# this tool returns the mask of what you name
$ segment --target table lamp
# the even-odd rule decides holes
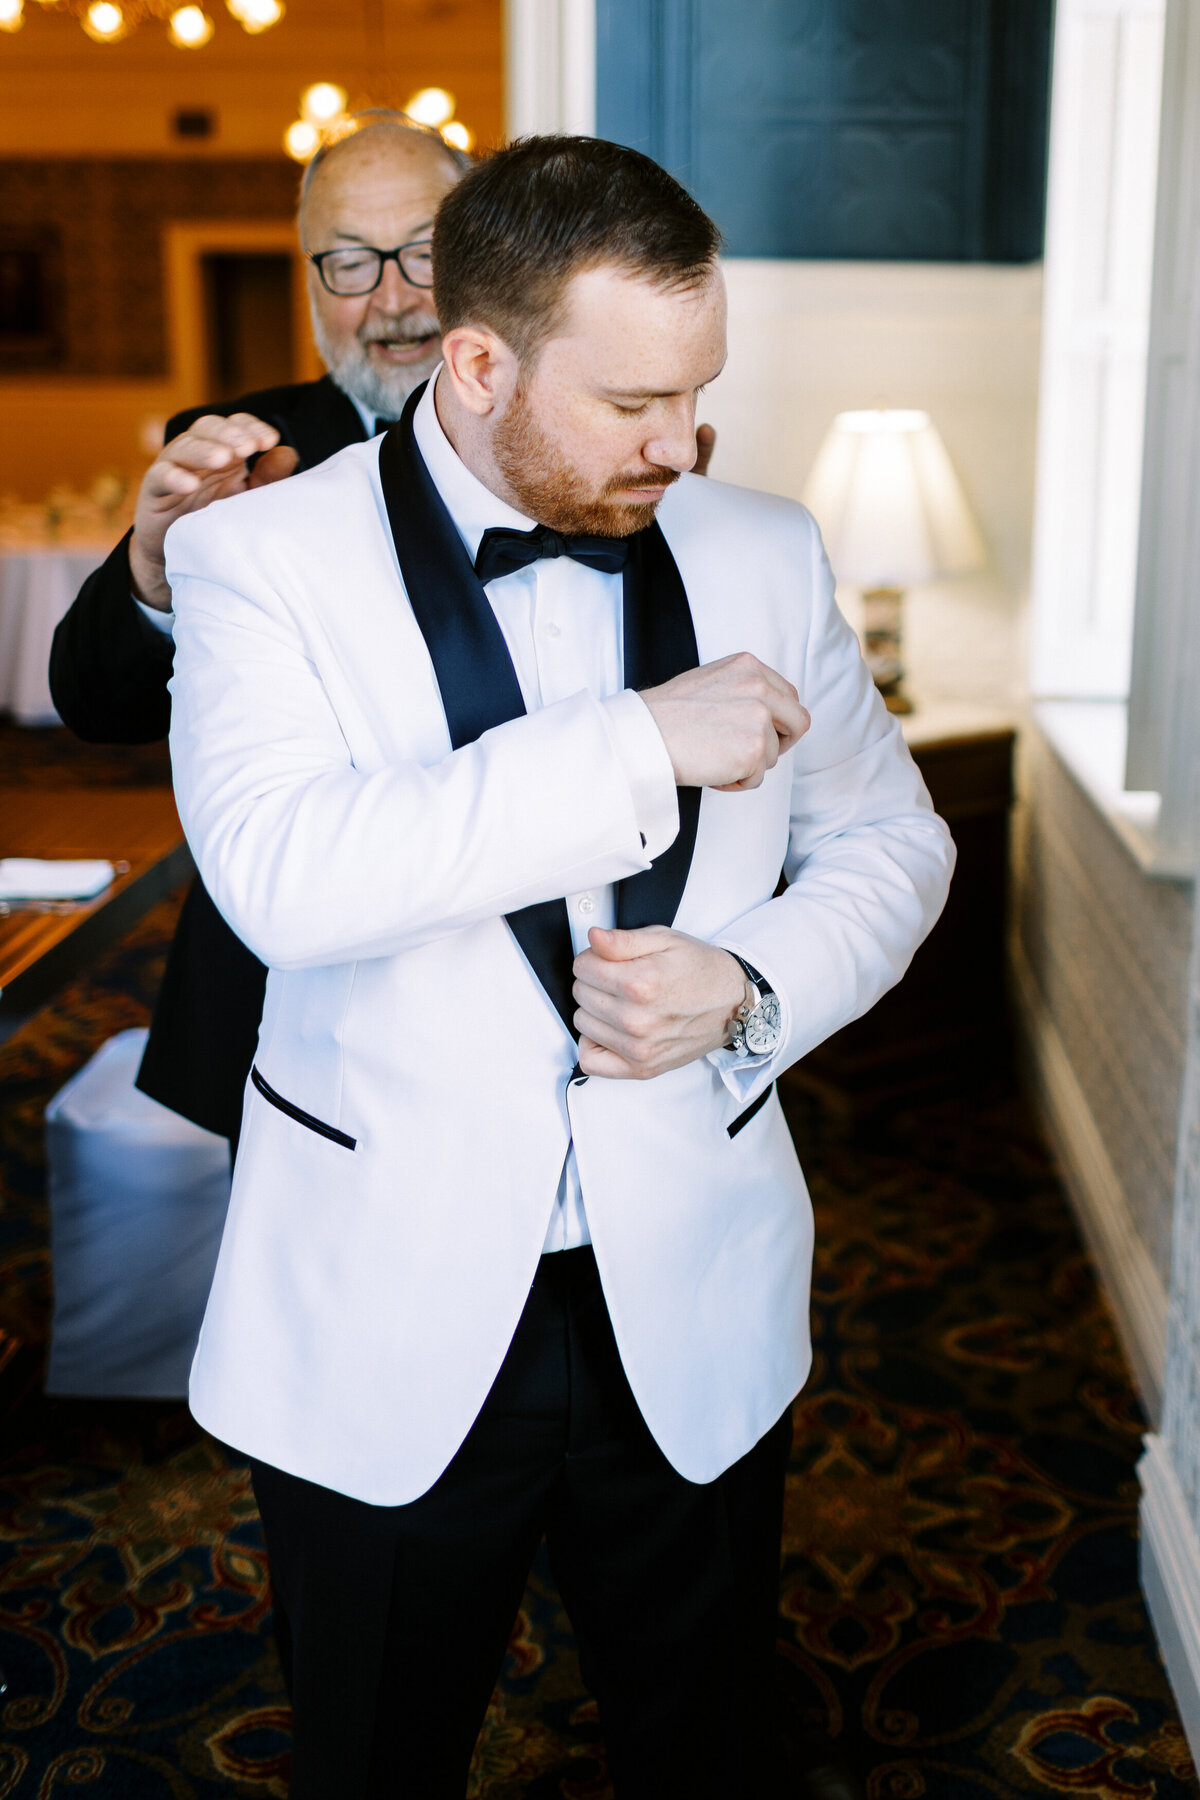
[[[909,713],[913,705],[903,688],[902,603],[904,587],[979,568],[986,559],[980,534],[939,433],[926,412],[913,410],[858,410],[838,414],[821,445],[802,497],[818,521],[836,575],[863,590],[863,655],[890,712]]]

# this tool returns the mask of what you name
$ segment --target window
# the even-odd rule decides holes
[[[1128,692],[1137,551],[1162,60],[1163,0],[1060,0],[1055,43],[1033,579],[1033,694],[1125,701]]]
[[[1034,555],[1032,676],[1038,722],[1149,873],[1180,880],[1195,873],[1200,802],[1200,622],[1191,596],[1200,555],[1195,495],[1200,461],[1200,20],[1182,0],[1059,0],[1054,69],[1042,388]]]

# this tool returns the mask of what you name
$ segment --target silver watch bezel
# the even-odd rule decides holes
[[[760,995],[758,1003],[743,1020],[744,1040],[748,1054],[766,1054],[774,1051],[782,1039],[782,1016],[778,995],[772,991]]]

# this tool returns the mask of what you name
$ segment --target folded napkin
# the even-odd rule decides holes
[[[115,872],[113,863],[102,860],[39,859],[14,857],[0,859],[0,901],[23,900],[86,900],[97,896],[113,881]]]

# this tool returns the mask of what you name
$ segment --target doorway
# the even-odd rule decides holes
[[[216,403],[294,380],[295,357],[292,257],[285,252],[220,251],[204,253],[200,262],[204,301],[207,378],[204,390]]]
[[[274,385],[316,379],[325,372],[311,335],[304,262],[298,250],[293,221],[171,221],[163,236],[169,301],[171,364],[170,411],[209,400],[218,403]]]

